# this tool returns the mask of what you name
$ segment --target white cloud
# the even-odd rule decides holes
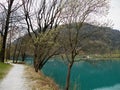
[[[114,27],[112,28],[119,29],[120,31],[120,0],[111,0],[110,7],[110,9],[108,17],[109,18],[113,21]]]

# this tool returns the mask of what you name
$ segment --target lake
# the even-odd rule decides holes
[[[70,90],[120,90],[120,60],[106,60],[106,61],[101,60],[99,61],[94,61],[94,63],[86,62],[82,61],[75,63],[74,64],[72,68],[71,75]],[[45,75],[50,77],[60,86],[61,90],[63,90],[65,86],[66,77],[67,71],[67,65],[61,60],[56,59],[54,58],[46,63],[42,70],[42,71]],[[29,63],[32,63],[30,59]]]

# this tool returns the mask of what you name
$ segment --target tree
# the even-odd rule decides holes
[[[17,28],[14,24],[14,27],[12,24],[10,28],[9,26],[9,29],[6,42],[6,60],[9,59],[10,61],[11,53],[11,48],[12,42],[17,38],[18,30],[18,26]]]
[[[5,1],[7,2],[3,3],[4,2],[0,3],[0,11],[1,9],[0,15],[2,15],[2,17],[0,17],[1,18],[0,22],[1,20],[1,29],[2,41],[2,45],[0,58],[1,62],[4,62],[5,57],[5,53],[7,38],[8,33],[10,26],[11,28],[11,22],[12,24],[14,20],[15,23],[17,21],[12,19],[14,19],[18,17],[19,16],[14,15],[15,11],[19,9],[21,5],[20,6],[19,1],[17,4],[17,1],[14,5],[14,0],[7,0]]]
[[[19,56],[21,57],[23,63],[25,61],[26,55],[31,55],[32,57],[33,49],[32,44],[30,39],[32,39],[27,35],[24,36],[20,38],[19,52]]]
[[[22,48],[22,44],[23,38],[24,38],[22,34],[25,33],[22,31],[25,31],[20,29],[22,28],[18,27],[14,27],[16,28],[12,29],[12,34],[13,32],[12,36],[12,40],[15,42],[12,43],[12,47],[11,51],[12,53],[11,54],[13,58],[13,64],[15,61],[15,59],[17,64],[18,57],[20,56],[20,54]],[[17,35],[17,36],[16,37],[16,35]],[[8,38],[9,40],[9,37]],[[27,42],[26,43],[27,45]],[[24,49],[25,49],[25,48],[24,47]]]
[[[56,28],[60,21],[60,19],[59,19],[62,9],[62,8],[64,5],[66,1],[67,0],[43,0],[39,1],[33,0],[35,1],[31,0],[22,0],[23,8],[23,12],[25,20],[28,33],[31,38],[31,39],[33,43],[37,41],[35,40],[39,38],[39,34],[41,37],[41,34],[44,35],[44,33],[48,32],[48,30],[50,30],[54,28]],[[35,68],[39,66],[39,67],[43,67],[44,64],[40,62],[39,61],[41,60],[36,60],[41,56],[38,56],[38,53],[40,52],[48,52],[49,54],[49,51],[44,51],[44,50],[42,51],[39,48],[39,42],[38,45],[36,44],[34,44],[34,68]],[[46,63],[46,61],[44,58],[42,61],[43,62]],[[31,22],[35,22],[36,25],[33,25],[35,24]],[[41,51],[38,52],[35,51],[39,50]],[[34,70],[38,71],[38,67],[37,69]],[[34,3],[38,2],[37,3],[37,4]],[[30,33],[33,32],[33,34]],[[36,5],[35,7],[33,6]],[[44,60],[45,60],[45,62],[43,61]]]
[[[37,58],[35,60],[36,65],[35,66],[35,70],[37,73],[40,68],[41,70],[44,65],[52,56],[57,55],[58,55],[58,52],[60,48],[58,42],[57,43],[57,38],[58,32],[55,30],[49,30],[51,31],[47,31],[44,33],[40,33],[38,37],[36,39],[35,37],[35,42],[34,43],[37,47],[36,54],[37,52]]]
[[[2,43],[1,39],[2,40],[0,36],[0,53],[1,51],[1,41]]]
[[[9,22],[12,8],[13,2],[15,0],[9,0],[8,3],[8,8],[6,16],[5,26],[5,30],[3,36],[3,41],[1,51],[2,52],[1,55],[1,61],[4,62],[5,55],[5,51],[6,43],[7,35],[9,27]]]
[[[78,45],[81,41],[82,40],[87,37],[89,36],[87,35],[83,35],[79,33],[80,30],[84,30],[85,29],[81,29],[85,21],[86,22],[90,22],[95,15],[99,15],[100,14],[101,16],[105,14],[108,9],[108,4],[107,0],[69,0],[65,6],[61,15],[62,21],[65,25],[64,27],[61,27],[60,35],[61,35],[63,36],[59,38],[60,44],[64,51],[64,55],[63,57],[66,61],[68,68],[68,70],[66,78],[66,85],[65,90],[69,90],[70,82],[70,77],[71,69],[74,63],[75,61],[76,63],[76,55],[77,57],[79,50],[83,47],[78,46]],[[77,37],[82,37],[80,38]]]

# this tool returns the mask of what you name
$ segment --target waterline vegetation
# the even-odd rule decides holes
[[[44,75],[43,74],[43,73],[39,71],[38,73],[34,72],[34,69],[30,66],[26,65],[25,68],[25,70],[24,75],[27,80],[28,86],[33,90],[59,90],[59,86],[56,84],[55,83],[52,79]]]

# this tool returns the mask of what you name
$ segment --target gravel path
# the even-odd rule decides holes
[[[0,90],[31,90],[29,89],[28,88],[26,84],[26,80],[24,76],[24,65],[18,64],[13,64],[13,66],[9,73],[8,72],[8,76],[7,74],[6,77],[1,81],[0,86]]]

